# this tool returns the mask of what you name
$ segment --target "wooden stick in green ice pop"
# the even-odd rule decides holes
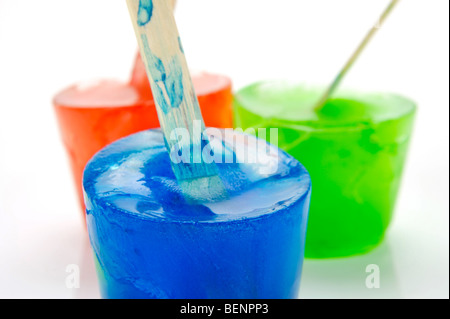
[[[166,146],[170,155],[172,168],[185,196],[189,199],[197,201],[216,200],[222,199],[227,197],[225,188],[219,176],[215,162],[211,160],[208,137],[204,134],[205,127],[184,54],[174,16],[171,1],[163,0],[126,0],[138,42],[142,58],[144,62],[156,105],[159,121],[165,138]],[[204,154],[209,154],[209,159],[205,159]]]
[[[174,10],[176,8],[177,0],[170,0],[170,4],[172,9]]]
[[[365,37],[356,50],[352,55],[343,68],[336,77],[332,83],[321,97],[317,103],[314,108],[317,111],[321,109],[340,84],[342,80],[353,65],[364,49],[376,33],[380,28],[388,16],[400,0],[392,0],[379,19],[377,24],[373,26],[373,27]]]

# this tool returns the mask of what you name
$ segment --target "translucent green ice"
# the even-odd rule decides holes
[[[319,111],[315,112],[312,107],[323,92],[323,88],[316,88],[279,82],[261,82],[246,87],[235,94],[235,127],[246,128],[278,128],[278,146],[292,155],[304,165],[311,175],[312,183],[312,197],[308,224],[305,256],[314,258],[340,257],[365,253],[377,246],[382,240],[392,217],[412,129],[416,108],[415,104],[406,98],[392,94],[375,93],[339,92]]]

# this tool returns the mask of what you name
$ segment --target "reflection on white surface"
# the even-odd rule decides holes
[[[62,299],[72,299],[77,289],[66,286],[66,279],[69,274],[66,270],[69,265],[79,265],[82,255],[86,234],[77,221],[75,223],[55,222],[42,223],[31,221],[14,229],[12,233],[2,232],[7,237],[2,239],[9,243],[13,239],[13,249],[2,250],[2,261],[0,265],[0,298],[22,298],[45,299],[49,298]]]
[[[441,237],[431,238],[426,234],[421,236],[417,231],[413,236],[410,231],[405,233],[400,230],[391,231],[388,237],[378,248],[367,254],[348,258],[315,260],[305,259],[299,297],[303,299],[320,298],[420,298],[424,297],[441,298],[448,296],[448,274],[444,274],[448,267],[440,253],[443,249],[437,245],[443,241]],[[92,254],[87,233],[79,221],[78,211],[74,209],[72,218],[66,221],[52,222],[37,222],[18,226],[11,232],[4,231],[2,235],[3,243],[11,243],[10,247],[2,245],[2,257],[0,265],[0,298],[40,298],[73,299],[99,299],[100,295]],[[377,265],[380,273],[380,287],[371,289],[366,286],[367,277],[372,274],[366,272],[367,265]],[[74,265],[79,268],[79,286],[67,285],[67,279],[74,273],[68,272],[68,267]],[[425,235],[429,245],[425,242]]]
[[[371,252],[364,255],[346,258],[332,259],[305,259],[301,287],[299,297],[300,299],[313,299],[317,298],[322,299],[332,298],[353,299],[381,299],[392,298],[396,299],[402,297],[397,278],[397,273],[393,257],[390,246],[389,240],[385,240],[381,245]],[[80,267],[80,284],[78,289],[73,289],[73,298],[78,299],[96,299],[101,298],[99,292],[92,252],[88,242],[84,241],[80,248],[79,260],[78,264]],[[367,268],[370,265],[376,265],[379,270],[379,288],[375,287],[371,288],[366,285],[369,278],[369,283],[373,283],[370,276],[376,274]]]
[[[401,298],[401,295],[397,280],[397,273],[392,256],[389,241],[384,241],[381,245],[369,253],[364,255],[345,258],[331,259],[306,259],[304,263],[301,288],[299,297],[303,299],[320,298],[366,299],[387,298]],[[376,278],[377,272],[374,268],[379,270],[379,288],[369,285],[365,282],[376,283],[370,279]],[[367,267],[372,265],[376,267]]]
[[[93,255],[85,229],[78,223],[65,223],[29,228],[21,232],[23,236],[19,236],[19,244],[14,254],[9,255],[9,263],[7,269],[2,265],[3,272],[0,278],[1,287],[0,292],[0,298],[53,298],[96,299],[101,298],[95,269]],[[324,298],[402,298],[397,278],[398,272],[394,264],[394,260],[389,240],[385,240],[380,246],[368,254],[354,257],[334,259],[305,259],[299,299]],[[365,270],[368,265],[378,265],[380,273],[380,287],[371,289],[366,286],[367,277],[372,275]],[[67,281],[75,275],[79,275],[76,283]],[[71,271],[77,268],[78,273]]]
[[[88,240],[86,240],[82,252],[80,260],[80,288],[75,290],[74,299],[97,299],[101,298],[96,274],[94,262],[93,253]]]

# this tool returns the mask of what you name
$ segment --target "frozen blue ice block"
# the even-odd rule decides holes
[[[210,138],[219,173],[230,196],[226,201],[195,203],[186,201],[176,181],[162,134],[159,130],[149,130],[122,139],[108,146],[94,156],[85,169],[83,185],[87,210],[87,221],[90,240],[94,253],[102,296],[106,298],[232,299],[249,298],[295,298],[298,293],[302,267],[311,185],[309,174],[299,162],[286,153],[251,136],[233,132],[223,139],[217,136]],[[256,155],[267,154],[262,157]]]

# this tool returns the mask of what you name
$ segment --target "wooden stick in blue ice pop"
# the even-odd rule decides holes
[[[138,42],[142,58],[144,62],[156,105],[159,120],[166,142],[166,146],[171,157],[172,168],[185,196],[189,199],[197,201],[216,200],[222,199],[227,197],[225,188],[218,174],[218,170],[214,161],[206,160],[203,155],[205,148],[208,155],[209,140],[207,136],[203,134],[205,127],[184,54],[170,1],[164,0],[126,0]]]

